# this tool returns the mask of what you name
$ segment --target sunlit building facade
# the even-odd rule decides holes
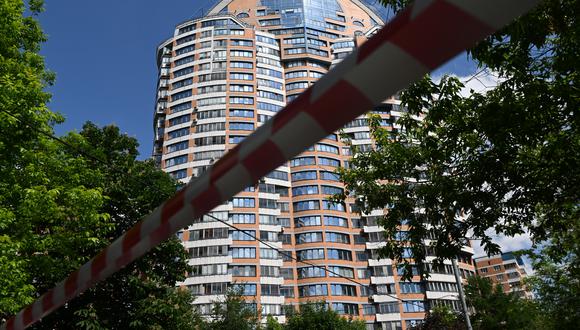
[[[528,276],[523,259],[511,252],[507,252],[496,255],[488,256],[474,258],[477,275],[483,277],[490,279],[492,282],[501,287],[503,292],[509,293],[513,293],[521,297],[528,298],[532,298],[533,297],[532,293],[528,290],[524,283],[524,278]]]
[[[397,267],[391,260],[379,259],[377,252],[383,239],[377,220],[385,210],[378,210],[370,214],[359,214],[352,199],[341,205],[329,202],[328,196],[344,191],[335,171],[337,167],[347,166],[352,155],[351,144],[361,152],[373,148],[366,116],[361,116],[344,127],[341,134],[332,134],[214,210],[211,214],[255,235],[269,244],[292,254],[291,258],[207,216],[198,220],[179,234],[196,270],[182,283],[196,296],[195,305],[202,314],[210,314],[211,302],[221,297],[234,284],[242,287],[246,300],[265,316],[273,315],[283,322],[285,310],[304,302],[325,300],[331,308],[342,314],[364,319],[369,329],[403,329],[423,319],[425,311],[438,304],[445,304],[457,309],[457,285],[449,264],[436,270],[428,281],[422,283],[417,275],[412,282],[401,282]],[[314,83],[349,53],[375,33],[384,22],[370,7],[356,0],[225,0],[216,3],[207,15],[178,24],[173,36],[159,45],[157,60],[159,75],[154,122],[155,137],[153,155],[159,166],[184,184],[202,174],[217,160]],[[396,99],[390,98],[372,111],[381,117],[381,124],[389,130],[397,130],[396,120],[403,110]],[[464,276],[473,274],[472,249],[466,246],[459,262]],[[301,261],[329,267],[337,276]],[[359,286],[348,279],[364,284]]]

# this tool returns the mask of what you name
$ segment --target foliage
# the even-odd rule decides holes
[[[112,126],[101,129],[89,123],[80,134],[72,133],[63,138],[67,145],[49,138],[53,131],[53,125],[63,119],[45,107],[51,96],[43,90],[55,76],[46,71],[43,60],[38,51],[45,37],[33,16],[24,17],[25,5],[22,0],[8,0],[0,3],[0,156],[0,266],[0,322],[14,314],[82,265],[113,240],[176,191],[175,182],[166,174],[157,169],[151,161],[137,161],[137,141],[120,133],[118,128]],[[177,239],[171,239],[155,249],[139,260],[69,303],[33,327],[38,328],[78,328],[93,329],[116,328],[192,329],[199,323],[191,307],[191,294],[174,287],[175,282],[183,279],[188,269],[185,252]],[[36,16],[42,9],[42,1],[30,0],[26,11]]]
[[[564,329],[573,328],[580,324],[580,264],[579,259],[580,249],[577,243],[580,238],[580,229],[577,222],[574,229],[567,232],[563,232],[541,247],[540,251],[528,251],[528,256],[531,257],[534,274],[525,279],[525,283],[534,294],[540,308],[550,321],[550,327],[555,328],[559,327]],[[560,257],[563,251],[567,252],[564,257]]]
[[[466,299],[469,306],[476,311],[470,315],[472,325],[474,329],[544,329],[544,317],[537,305],[533,300],[524,299],[513,293],[504,293],[502,289],[499,285],[494,285],[490,279],[479,277],[469,277],[468,284],[465,288]]]
[[[339,315],[338,313],[328,308],[324,302],[318,302],[316,303],[309,303],[300,305],[299,311],[286,316],[286,323],[283,329],[290,330],[319,329],[322,330],[365,330],[365,324],[363,321],[359,320],[348,319]]]
[[[432,310],[427,313],[423,322],[412,329],[423,330],[465,330],[467,327],[464,319],[461,314],[457,313],[445,306],[437,306]]]
[[[202,325],[201,329],[214,330],[229,330],[233,329],[240,330],[251,330],[256,329],[259,325],[259,318],[256,310],[250,307],[242,297],[242,288],[233,288],[228,290],[224,300],[214,302],[211,319],[203,324]]]
[[[401,93],[401,100],[408,110],[398,122],[400,129],[393,131],[380,127],[376,118],[371,118],[372,131],[377,147],[374,151],[356,154],[349,169],[341,169],[340,174],[347,188],[345,193],[354,192],[363,211],[391,207],[381,223],[385,227],[386,245],[381,251],[382,255],[407,264],[406,275],[410,275],[409,259],[404,258],[404,248],[410,246],[415,263],[422,264],[427,254],[438,256],[437,262],[459,255],[466,236],[473,234],[490,254],[499,252],[499,246],[491,240],[490,232],[511,236],[528,232],[535,243],[556,237],[557,233],[569,231],[579,218],[580,170],[580,152],[579,117],[580,99],[578,84],[580,43],[578,21],[580,6],[576,0],[545,0],[535,9],[486,39],[468,53],[479,66],[500,75],[499,86],[486,93],[461,94],[463,83],[453,77],[444,77],[437,83],[427,76]],[[409,246],[395,239],[403,220],[409,225]],[[398,9],[409,1],[383,0]],[[423,239],[434,238],[432,246],[425,250]],[[417,208],[425,211],[417,214]]]

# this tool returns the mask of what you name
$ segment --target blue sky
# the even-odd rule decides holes
[[[89,120],[99,125],[116,124],[124,132],[139,139],[141,158],[149,158],[152,148],[152,119],[157,72],[155,60],[155,49],[160,42],[171,36],[175,25],[190,18],[200,16],[216,0],[166,0],[162,1],[144,0],[115,0],[87,1],[60,0],[46,2],[46,10],[39,18],[42,26],[49,38],[41,52],[45,57],[48,68],[57,74],[56,84],[49,89],[53,96],[50,106],[52,110],[62,113],[67,120],[55,130],[60,135],[72,130],[80,130],[84,122]],[[462,77],[475,71],[473,65],[465,60],[464,54],[438,71],[454,73]]]

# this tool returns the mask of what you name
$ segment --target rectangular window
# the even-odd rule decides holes
[[[256,249],[254,248],[232,248],[231,253],[232,257],[234,258],[238,258],[242,259],[245,258],[252,258],[252,259],[256,258]]]
[[[232,199],[232,203],[234,207],[246,208],[255,207],[255,199],[253,198],[241,198],[237,197]]]
[[[230,124],[229,125],[231,130],[250,130],[248,131],[254,130],[254,123],[248,122],[230,122]]]

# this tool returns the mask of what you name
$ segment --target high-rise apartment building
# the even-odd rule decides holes
[[[359,214],[352,199],[343,204],[328,202],[328,196],[344,191],[336,173],[336,167],[348,165],[352,150],[337,134],[332,134],[265,177],[255,186],[248,187],[228,202],[214,209],[211,215],[250,232],[265,241],[292,254],[290,258],[244,234],[206,216],[179,233],[196,269],[182,284],[197,296],[195,304],[202,313],[210,313],[211,303],[225,293],[227,287],[234,284],[242,286],[246,297],[263,315],[272,314],[284,322],[284,307],[312,300],[325,300],[337,312],[364,319],[370,329],[403,329],[423,319],[425,310],[441,303],[458,309],[457,288],[450,262],[434,270],[429,281],[421,282],[417,272],[412,282],[402,282],[396,265],[391,260],[379,259],[377,250],[382,244],[382,230],[376,223],[385,210],[378,210],[370,214]],[[161,168],[184,183],[200,175],[217,159],[273,116],[377,30],[383,22],[368,6],[357,0],[222,0],[206,16],[186,21],[176,27],[174,35],[158,46],[159,79],[154,123],[155,129],[154,157]],[[359,151],[365,151],[373,147],[366,116],[361,116],[342,129]],[[389,99],[372,111],[380,116],[384,127],[396,131],[396,119],[402,112],[398,100]],[[466,246],[460,258],[460,267],[464,277],[475,273],[471,263],[472,249]],[[326,266],[339,276],[301,262]],[[359,286],[348,279],[365,284]]]
[[[496,255],[474,258],[475,265],[478,276],[489,278],[494,283],[500,286],[504,292],[513,292],[522,297],[528,298],[532,298],[532,294],[521,281],[527,276],[527,273],[523,259],[519,256],[514,255],[512,252],[507,252]]]

